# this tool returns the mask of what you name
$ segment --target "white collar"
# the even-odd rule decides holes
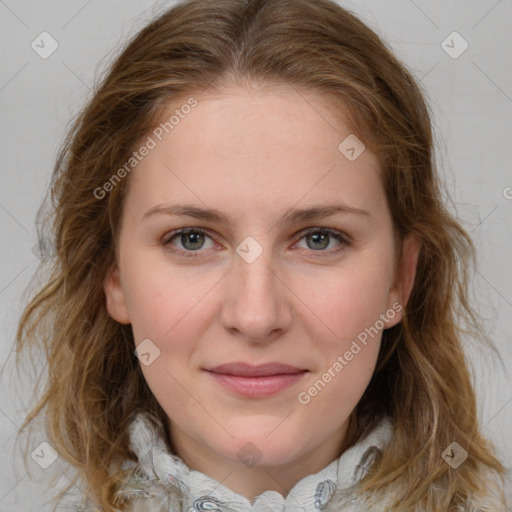
[[[266,491],[256,497],[253,503],[243,496],[234,492],[214,479],[196,470],[192,470],[177,456],[170,453],[164,440],[144,412],[140,412],[130,424],[130,447],[138,458],[138,466],[148,479],[156,479],[165,487],[178,487],[185,497],[184,510],[221,512],[229,508],[242,512],[256,512],[281,511],[300,512],[325,509],[336,489],[347,489],[359,481],[365,475],[378,453],[390,440],[392,433],[392,424],[388,418],[383,418],[366,437],[347,450],[336,460],[317,473],[305,477],[295,484],[286,497],[275,491]]]

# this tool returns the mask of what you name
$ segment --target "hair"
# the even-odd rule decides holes
[[[409,233],[422,241],[415,281],[400,323],[384,331],[375,373],[354,412],[356,423],[354,443],[372,429],[385,414],[391,418],[394,429],[391,441],[356,488],[358,493],[374,496],[392,489],[394,512],[467,510],[465,504],[493,493],[503,502],[502,482],[505,470],[479,425],[470,367],[462,347],[466,336],[495,349],[471,300],[469,269],[476,264],[476,250],[469,235],[445,204],[443,186],[436,170],[430,114],[423,91],[378,35],[350,12],[331,0],[188,0],[171,7],[145,26],[124,48],[95,87],[91,98],[74,121],[56,159],[51,186],[51,210],[38,225],[39,238],[55,248],[44,266],[43,280],[22,312],[16,337],[16,360],[30,348],[41,350],[47,362],[47,379],[19,431],[43,414],[49,441],[86,484],[89,494],[104,512],[124,510],[129,503],[115,499],[125,477],[122,460],[136,460],[129,447],[128,428],[136,413],[143,410],[165,423],[166,415],[147,385],[133,351],[135,346],[131,326],[117,323],[107,313],[103,282],[116,257],[116,243],[129,176],[119,179],[100,200],[97,192],[130,158],[136,148],[158,124],[170,106],[202,92],[222,92],[226,86],[236,84],[271,86],[282,84],[323,99],[379,159],[380,173],[399,245]],[[442,453],[454,440],[468,452],[468,459],[455,470],[442,460]]]

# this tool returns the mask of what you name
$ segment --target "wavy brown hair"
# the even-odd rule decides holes
[[[474,388],[462,345],[467,337],[494,349],[471,302],[470,271],[476,260],[474,244],[458,220],[447,209],[444,189],[435,168],[431,119],[423,93],[407,69],[375,33],[351,13],[330,0],[193,0],[183,2],[157,16],[126,45],[94,90],[91,100],[77,117],[61,149],[53,173],[50,210],[37,230],[54,245],[55,252],[41,269],[42,281],[22,314],[17,334],[16,358],[34,348],[47,359],[46,381],[20,430],[43,414],[49,441],[83,480],[92,499],[106,512],[125,510],[129,503],[115,499],[125,476],[122,460],[137,460],[129,448],[128,427],[138,411],[147,411],[165,423],[165,414],[147,386],[136,357],[131,327],[117,323],[107,313],[103,282],[116,257],[116,243],[124,197],[131,178],[125,177],[101,200],[94,193],[122,167],[169,107],[203,91],[221,92],[227,83],[287,84],[300,93],[313,92],[324,99],[379,158],[383,183],[398,243],[411,233],[422,241],[415,282],[401,322],[383,333],[380,356],[372,379],[355,412],[357,427],[354,442],[371,429],[384,414],[393,419],[394,437],[359,485],[358,492],[377,497],[389,489],[396,500],[391,510],[401,512],[423,509],[429,512],[467,510],[466,503],[478,503],[479,510],[499,511],[504,499],[501,488],[505,471],[478,423]],[[442,452],[455,440],[470,456],[458,469],[453,469],[442,459]],[[494,497],[484,506],[485,495]]]

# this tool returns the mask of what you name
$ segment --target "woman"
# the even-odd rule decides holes
[[[52,225],[56,253],[47,283],[25,310],[18,332],[18,350],[37,343],[48,351],[49,383],[22,427],[44,413],[51,445],[84,477],[87,510],[297,510],[490,511],[505,510],[500,480],[504,470],[478,425],[474,392],[460,341],[464,328],[479,337],[484,334],[468,301],[466,271],[474,250],[468,235],[446,209],[434,165],[429,113],[417,84],[374,32],[343,8],[328,0],[193,0],[176,5],[147,26],[126,46],[72,129],[56,165],[52,193],[55,208]]]

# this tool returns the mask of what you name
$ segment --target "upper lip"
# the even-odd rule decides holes
[[[277,362],[273,362],[257,365],[253,365],[243,362],[234,362],[205,369],[213,373],[249,377],[254,377],[276,375],[300,373],[306,371],[306,370],[287,364]]]

